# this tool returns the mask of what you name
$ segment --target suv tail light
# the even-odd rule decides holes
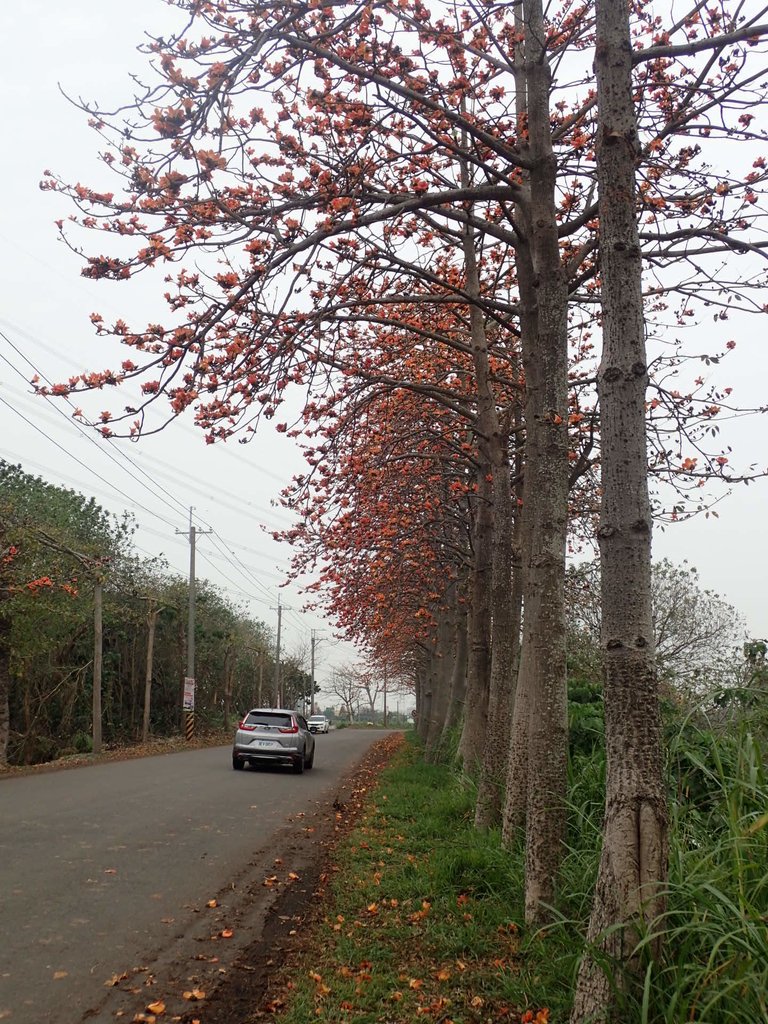
[[[295,734],[299,732],[299,726],[294,720],[290,727],[281,727],[279,730],[280,733],[287,734]]]
[[[239,723],[238,728],[245,731],[255,731],[256,726],[251,724],[247,724],[247,719],[244,719]]]

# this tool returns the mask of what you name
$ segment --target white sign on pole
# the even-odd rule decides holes
[[[190,677],[185,677],[184,681],[183,704],[183,710],[188,711],[194,711],[195,703],[195,679]]]

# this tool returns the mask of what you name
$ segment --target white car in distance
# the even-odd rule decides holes
[[[329,733],[330,724],[328,718],[322,714],[317,714],[309,717],[307,721],[309,728],[312,733]]]

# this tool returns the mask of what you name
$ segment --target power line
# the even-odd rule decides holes
[[[67,416],[59,405],[44,395],[48,406],[61,416],[114,464],[167,508],[169,503],[158,492],[165,494],[169,500],[186,512],[188,507],[172,494],[165,486],[154,479],[144,468],[139,466],[110,439],[106,439],[110,447],[120,455],[123,460],[146,480],[143,480],[123,466],[111,451],[106,450],[93,434],[75,419]],[[104,480],[95,470],[57,442],[44,430],[4,399],[0,397],[0,402],[56,448],[63,452],[77,464],[99,479],[124,499],[129,507],[137,508],[172,527],[173,523],[158,513],[153,512],[136,499],[128,495],[119,487]],[[199,516],[194,517],[199,521],[208,526],[220,555],[247,580],[271,599],[271,592],[258,578],[255,570],[247,566],[230,548],[237,547],[259,557],[271,557],[246,546],[231,544]],[[51,381],[14,343],[1,329],[0,337],[31,367],[33,371],[50,385]],[[254,600],[261,604],[267,604],[264,600],[249,594],[201,552],[201,557],[236,588],[236,592],[244,594],[249,600]],[[25,374],[4,354],[0,352],[0,358],[26,383]],[[305,633],[306,626],[290,608],[283,609],[293,617],[295,627]],[[145,525],[144,531],[174,542],[173,537],[169,537]],[[284,578],[273,573],[265,574],[279,580]],[[45,347],[37,338],[28,334],[31,339]],[[74,411],[74,407],[67,396],[67,403]],[[245,506],[255,507],[250,503],[241,502]]]
[[[269,607],[269,599],[265,599],[251,594],[246,591],[225,573],[222,573],[220,569],[213,565],[210,558],[202,552],[199,552],[199,557],[218,571],[235,589],[228,592],[240,594],[251,600]],[[221,589],[229,590],[225,586]]]
[[[59,405],[51,400],[48,396],[44,396],[47,404],[65,419],[67,423],[75,427],[79,433],[96,446],[99,451],[142,486],[150,490],[147,484],[142,483],[132,472],[121,465],[113,453],[103,448],[93,435],[92,430],[86,430],[78,420],[67,416]],[[166,494],[171,500],[182,508],[187,508],[181,503],[161,484],[154,480],[146,471],[139,467],[118,447],[109,438],[105,438],[107,442],[113,450],[118,452],[127,464],[139,472],[149,480],[153,487]],[[1,329],[0,337],[31,367],[33,371],[50,385],[51,381],[29,358],[24,355]],[[24,380],[24,374],[1,352],[0,358]],[[64,401],[76,412],[74,405],[67,396]],[[153,496],[159,497],[158,493]]]
[[[152,489],[163,492],[173,503],[186,512],[187,506],[174,495],[142,466],[137,463],[111,438],[96,439],[92,430],[85,427],[74,418],[67,416],[59,404],[48,396],[43,396],[48,406],[71,427],[75,429],[116,465],[120,471],[129,475],[141,486],[148,490],[165,505],[165,500]],[[252,510],[271,516],[286,523],[291,521],[289,516],[281,515],[273,509],[267,509],[252,502],[246,501],[235,494],[226,493],[232,504],[222,499],[221,493],[217,497],[217,503],[237,512],[242,511],[235,503],[239,502],[243,509]],[[50,384],[50,381],[34,363],[21,353],[4,332],[0,331],[0,336],[26,361],[33,371]],[[126,470],[118,461],[113,454],[104,447],[105,442],[125,462],[134,470],[149,481],[150,485],[139,479],[130,470]],[[196,485],[187,477],[183,479],[184,487],[210,498],[210,491]],[[162,467],[169,476],[178,476],[170,466],[162,460],[147,456],[148,461],[153,462]],[[1,352],[0,357],[25,383],[27,377]],[[281,525],[277,522],[271,524],[263,522],[262,524],[273,529],[279,529]],[[75,407],[69,399],[64,399],[75,412]],[[49,423],[59,422],[55,418],[49,418]]]
[[[260,582],[249,568],[235,555],[229,551],[226,541],[215,531],[213,533],[214,542],[225,546],[222,553],[229,562],[240,570],[243,575],[252,582],[268,596],[271,598],[271,592]],[[222,547],[219,547],[220,552]]]
[[[55,349],[29,331],[0,316],[0,324],[4,324],[7,328],[22,335],[56,358],[61,358],[61,351]],[[261,473],[274,479],[281,484],[285,484],[285,477],[261,465],[254,466]],[[188,434],[199,435],[199,431],[187,425],[180,417],[175,420],[176,428]],[[239,462],[239,458],[222,444],[219,449],[227,456]],[[27,362],[31,363],[27,358],[23,356]]]
[[[23,420],[29,426],[46,439],[46,441],[75,461],[79,465],[94,475],[98,476],[95,470],[90,467],[76,456],[71,453],[30,420],[8,403],[4,398],[0,397],[0,403],[6,406],[12,412]],[[170,521],[152,512],[133,498],[132,498],[114,484],[109,485],[127,501],[135,504],[149,515],[156,515],[170,526],[174,525]]]

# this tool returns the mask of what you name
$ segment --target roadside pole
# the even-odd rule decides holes
[[[100,753],[102,748],[102,691],[103,625],[102,616],[103,594],[102,577],[98,572],[94,578],[94,646],[93,669],[92,718],[92,752],[96,754]]]
[[[310,673],[310,692],[311,698],[310,715],[315,715],[315,649],[316,641],[315,632],[314,628],[311,632],[311,656],[310,660],[311,664]]]
[[[192,517],[193,507],[190,507],[188,531],[175,530],[177,534],[186,534],[189,538],[190,547],[189,592],[187,643],[187,667],[183,690],[182,707],[184,718],[184,734],[187,741],[191,741],[194,735],[195,687],[195,615],[196,593],[195,557],[196,547],[196,537],[198,533],[204,534],[214,532],[210,529],[200,531],[192,524]]]
[[[280,595],[278,593],[278,603],[277,607],[271,607],[271,610],[277,611],[278,620],[277,623],[276,648],[274,686],[275,702],[276,707],[283,707],[283,699],[281,675],[281,633],[282,613],[284,609],[281,603]]]

